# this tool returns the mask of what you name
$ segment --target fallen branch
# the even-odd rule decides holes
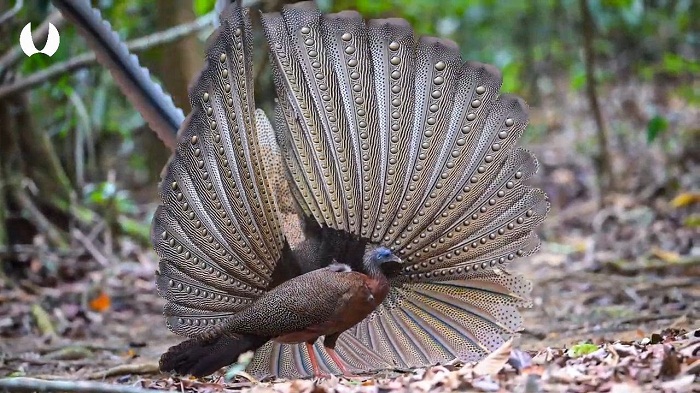
[[[141,393],[154,392],[155,390],[136,387],[99,382],[81,381],[67,381],[63,380],[49,381],[33,378],[17,377],[19,378],[6,378],[0,379],[0,388],[5,391],[28,392],[61,392],[65,391],[76,392],[117,393]]]
[[[59,229],[55,227],[53,223],[46,217],[34,203],[24,190],[18,188],[14,193],[15,199],[22,209],[29,216],[29,220],[36,226],[40,233],[45,234],[48,240],[55,246],[61,249],[65,249],[68,248],[68,243]]]
[[[85,249],[101,266],[105,267],[110,265],[110,261],[97,247],[90,238],[89,238],[78,229],[74,228],[72,232],[75,239],[82,244]]]
[[[14,244],[12,245],[8,245],[0,246],[0,259],[15,258],[19,259],[44,258],[50,255],[57,257],[58,259],[73,258],[77,258],[84,254],[81,250],[70,249],[62,250],[50,250],[45,246],[26,244]]]
[[[97,64],[96,56],[94,52],[90,52],[79,55],[18,80],[10,84],[0,87],[0,98],[21,92],[70,72],[83,68]],[[212,18],[213,14],[208,14],[191,22],[180,25],[143,37],[129,41],[126,45],[130,51],[137,52],[157,46],[175,41],[192,33],[211,25]],[[0,66],[3,66],[2,61],[0,61]]]
[[[9,10],[1,15],[0,16],[0,25],[13,19],[23,6],[23,0],[16,0],[15,5]]]
[[[113,376],[117,376],[131,374],[149,374],[160,373],[159,367],[157,363],[153,362],[152,363],[130,364],[123,364],[109,369],[91,373],[83,377],[86,379],[101,379]]]

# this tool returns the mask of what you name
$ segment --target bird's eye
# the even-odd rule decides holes
[[[377,254],[378,258],[383,259],[384,259],[388,258],[391,254],[391,252],[389,250],[385,249],[380,249]]]

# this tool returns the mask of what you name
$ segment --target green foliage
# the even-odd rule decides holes
[[[582,90],[585,86],[587,78],[583,64],[578,64],[573,66],[570,72],[570,86],[572,90],[577,91]]]
[[[520,77],[523,66],[523,64],[515,61],[511,61],[501,68],[502,75],[503,79],[502,90],[508,92],[515,92],[520,90],[521,80],[520,82]]]
[[[652,143],[657,137],[668,129],[668,123],[667,119],[661,116],[657,115],[650,120],[647,125],[647,142]]]
[[[573,346],[567,351],[567,355],[572,358],[575,358],[587,355],[594,352],[599,348],[597,345],[589,343],[581,343]]]
[[[532,93],[534,86],[526,86],[530,79],[568,76],[572,89],[579,90],[585,86],[586,78],[582,65],[580,20],[578,0],[541,0],[529,2],[502,2],[491,0],[451,0],[439,2],[431,0],[391,0],[385,1],[363,0],[326,0],[321,3],[326,10],[333,11],[350,8],[356,9],[366,17],[401,17],[409,20],[418,34],[443,36],[454,40],[461,46],[465,58],[494,64],[503,70],[504,82],[503,90],[527,95]],[[621,57],[621,67],[631,66],[641,76],[652,77],[661,72],[686,75],[699,73],[697,60],[679,55],[679,48],[697,45],[697,32],[693,33],[693,23],[700,18],[700,8],[690,0],[667,2],[646,2],[642,0],[588,0],[595,25],[595,47],[600,67],[611,70],[599,76],[615,79],[616,58]],[[632,76],[628,70],[621,69],[625,76]],[[548,75],[537,69],[552,70]],[[684,91],[684,97],[690,97],[692,92]],[[614,67],[605,67],[609,61]],[[627,57],[635,60],[629,64]]]
[[[85,187],[84,194],[86,205],[103,210],[108,209],[120,214],[134,214],[138,212],[136,204],[130,197],[128,191],[118,189],[116,184],[106,181],[93,184],[89,184]]]
[[[193,10],[197,16],[201,16],[206,14],[214,10],[216,0],[193,0]]]
[[[691,60],[674,53],[664,53],[662,64],[662,70],[674,76],[679,76],[687,74],[693,74],[697,75],[700,71],[700,62]]]
[[[691,228],[700,228],[700,214],[694,214],[696,215],[691,215],[686,218],[685,217],[684,223],[683,221],[684,226]]]

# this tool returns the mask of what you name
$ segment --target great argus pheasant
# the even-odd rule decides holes
[[[493,66],[462,60],[457,46],[449,40],[427,37],[416,39],[409,24],[401,19],[364,20],[356,11],[322,15],[312,2],[286,5],[281,13],[262,14],[278,97],[274,129],[263,111],[255,108],[252,75],[252,30],[248,11],[233,3],[221,14],[221,27],[209,38],[205,67],[190,89],[191,111],[180,127],[173,156],[163,172],[160,189],[162,201],[153,219],[152,239],[160,260],[157,288],[167,302],[164,312],[168,329],[189,339],[171,348],[161,357],[161,370],[204,376],[236,361],[241,352],[256,351],[247,371],[256,376],[300,377],[330,373],[356,373],[480,359],[522,328],[518,308],[530,306],[530,282],[506,271],[507,265],[536,251],[540,242],[533,229],[544,220],[549,207],[545,193],[523,183],[537,171],[536,157],[515,145],[527,125],[527,105],[518,97],[499,94],[501,76]],[[156,98],[162,90],[145,91],[135,102],[152,126],[169,123]],[[109,65],[120,59],[119,51],[104,57]],[[134,81],[124,92],[137,96]],[[114,79],[129,79],[128,72],[116,73]],[[58,5],[72,10],[65,0],[53,0]],[[86,17],[70,18],[84,24]],[[179,122],[175,113],[169,122]]]

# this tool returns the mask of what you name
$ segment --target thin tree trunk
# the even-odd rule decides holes
[[[6,193],[9,189],[8,184],[8,179],[6,179],[4,166],[2,160],[0,160],[0,248],[9,245],[8,233],[5,223],[7,221],[7,217],[8,207],[6,199]],[[2,260],[0,257],[0,277],[2,277]]]
[[[583,46],[585,63],[586,85],[586,92],[593,116],[596,124],[598,140],[598,155],[595,160],[595,164],[599,188],[598,203],[601,207],[604,203],[604,195],[614,187],[614,176],[612,169],[608,133],[602,114],[597,94],[597,82],[595,76],[595,51],[593,45],[595,30],[594,24],[587,0],[579,0],[580,9],[582,18],[583,42]]]
[[[543,21],[537,21],[537,16],[540,12],[536,2],[532,2],[527,5],[527,10],[520,21],[520,35],[522,38],[523,64],[523,70],[521,75],[525,80],[529,104],[536,106],[540,104],[541,99],[537,85],[538,79],[538,73],[535,62],[535,41],[536,43],[535,30],[536,26]]]

